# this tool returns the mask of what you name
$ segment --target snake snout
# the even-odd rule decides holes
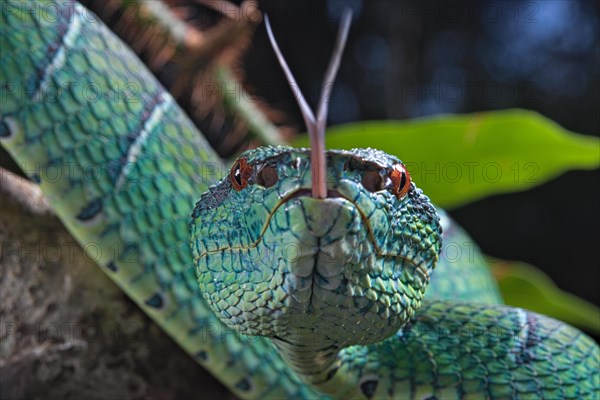
[[[329,197],[322,199],[302,195],[295,197],[288,201],[286,206],[283,211],[289,213],[294,220],[299,222],[294,226],[303,232],[297,232],[302,236],[309,235],[318,239],[322,239],[326,242],[332,242],[346,235],[351,227],[360,222],[360,216],[353,204],[341,196]],[[329,190],[329,192],[338,192]]]

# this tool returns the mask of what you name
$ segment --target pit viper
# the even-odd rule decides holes
[[[228,169],[175,102],[134,54],[91,13],[72,1],[2,2],[0,85],[1,89],[0,142],[45,193],[55,212],[84,249],[91,242],[104,250],[97,260],[100,267],[187,352],[241,398],[598,398],[600,394],[599,348],[594,341],[573,327],[530,311],[504,306],[486,263],[468,235],[417,188],[398,158],[376,150],[326,151],[324,195],[312,196],[311,150],[285,147],[266,147],[247,151]],[[464,250],[464,256],[452,261],[439,256],[443,243],[454,243]]]

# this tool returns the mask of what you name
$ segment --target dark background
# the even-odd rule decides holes
[[[355,1],[259,1],[260,6],[269,16],[279,45],[309,102],[315,104],[334,40],[341,11],[346,4],[354,9],[354,21],[331,103],[329,124],[378,119],[405,119],[443,113],[462,113],[518,107],[536,111],[574,132],[596,136],[600,134],[600,94],[599,7],[597,2],[569,0],[519,1],[403,1],[397,0]],[[547,273],[563,288],[599,305],[600,259],[598,224],[599,220],[599,172],[595,171],[570,171],[556,179],[526,192],[494,196],[451,211],[451,215],[469,232],[487,254],[503,259],[529,262]],[[246,81],[270,104],[287,112],[293,122],[303,130],[302,120],[261,24],[245,60]]]

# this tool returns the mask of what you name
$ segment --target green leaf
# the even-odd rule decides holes
[[[493,194],[520,191],[542,183],[570,169],[594,169],[600,165],[600,146],[598,138],[580,135],[567,131],[555,123],[534,112],[523,110],[506,110],[463,115],[450,115],[407,121],[376,121],[348,124],[327,129],[327,148],[351,149],[357,147],[373,147],[398,156],[406,165],[414,181],[438,205],[448,208],[456,207]],[[308,139],[302,136],[293,144],[297,146],[308,146]]]
[[[561,290],[545,273],[533,266],[522,262],[494,261],[492,265],[493,271],[499,284],[502,296],[508,305],[524,308],[558,319],[585,330],[596,335],[600,334],[600,310],[597,306],[574,295]]]

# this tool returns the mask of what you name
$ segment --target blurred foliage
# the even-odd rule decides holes
[[[492,263],[494,274],[499,284],[501,292],[506,304],[517,307],[526,308],[533,311],[550,316],[591,332],[596,335],[600,335],[600,308],[591,303],[559,289],[548,276],[538,269],[528,264],[520,262],[496,261]]]
[[[327,133],[326,143],[328,148],[350,149],[357,147],[373,147],[398,156],[406,165],[415,183],[437,204],[446,208],[457,207],[494,194],[519,191],[538,185],[570,169],[594,169],[600,165],[599,138],[575,134],[534,112],[516,109],[503,111],[484,112],[466,115],[439,116],[408,121],[378,121],[355,123],[330,128]],[[294,142],[294,146],[308,146],[308,139],[304,136]]]

